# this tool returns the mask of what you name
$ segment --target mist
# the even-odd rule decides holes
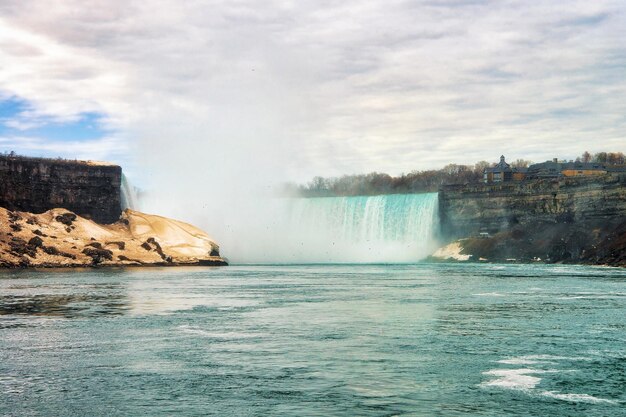
[[[248,106],[233,105],[207,112],[205,116],[190,115],[174,109],[163,116],[173,122],[163,125],[161,120],[155,121],[154,128],[142,128],[139,134],[142,138],[138,151],[142,177],[147,178],[141,209],[187,221],[204,229],[221,245],[222,254],[235,262],[250,259],[251,253],[259,253],[253,257],[260,260],[265,252],[278,245],[281,233],[276,233],[281,224],[275,211],[274,190],[286,177],[287,162],[293,153],[285,137],[285,130],[275,127],[287,125],[276,116],[285,114],[270,97],[250,93]]]
[[[412,233],[408,224],[401,224],[401,236],[384,237],[384,221],[393,218],[390,213],[384,214],[385,207],[376,207],[364,202],[355,224],[342,224],[346,217],[345,201],[312,209],[302,205],[313,204],[315,199],[296,199],[280,196],[278,191],[287,179],[298,178],[298,172],[306,172],[306,143],[293,137],[298,127],[306,124],[294,103],[275,91],[260,91],[246,89],[229,105],[200,114],[173,106],[143,122],[135,134],[142,138],[134,154],[138,156],[138,170],[144,180],[141,207],[142,211],[159,214],[189,222],[203,229],[220,244],[220,253],[234,263],[416,262],[434,251],[432,207],[423,227],[414,227]],[[408,212],[398,211],[398,219],[412,219]],[[345,228],[358,229],[349,235],[342,234]]]

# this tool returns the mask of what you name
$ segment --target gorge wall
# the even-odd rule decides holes
[[[439,196],[439,211],[442,237],[450,240],[465,238],[463,245],[466,252],[478,257],[493,260],[513,259],[520,260],[542,260],[552,262],[582,262],[618,265],[626,264],[626,174],[588,178],[570,178],[489,184],[471,184],[448,186],[441,188]]]
[[[104,224],[112,223],[118,220],[121,214],[120,190],[122,171],[121,166],[85,161],[75,161],[0,155],[0,206],[10,210],[16,210],[34,213],[42,213],[54,208],[65,208],[79,215]]]

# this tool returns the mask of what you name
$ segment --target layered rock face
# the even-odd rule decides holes
[[[119,166],[88,161],[73,161],[0,155],[0,207],[34,213],[42,213],[50,209],[62,207],[82,216],[104,224],[112,223],[118,220],[121,213],[120,190],[122,170]]]
[[[558,180],[545,180],[514,183],[465,185],[444,187],[439,194],[440,215],[442,232],[445,236],[456,238],[477,235],[481,232],[496,233],[514,226],[540,222],[550,224],[612,221],[621,216],[626,216],[626,176],[606,176],[599,178],[574,178]]]
[[[146,214],[126,209],[117,223],[106,225],[102,225],[81,217],[65,209],[53,209],[41,214],[11,211],[0,207],[0,267],[57,267],[154,265],[172,266],[177,265],[225,265],[226,261],[219,256],[219,246],[206,233],[186,223],[159,216]]]
[[[518,183],[484,184],[445,187],[440,192],[439,198],[442,235],[449,240],[462,238],[463,253],[490,260],[514,259],[523,261],[538,260],[553,262],[584,262],[597,264],[626,265],[626,257],[618,244],[626,237],[620,230],[626,231],[626,175],[608,175],[594,178],[569,178],[558,180],[527,181]]]

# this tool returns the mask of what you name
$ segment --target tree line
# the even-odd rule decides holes
[[[288,194],[309,197],[347,196],[410,193],[436,192],[442,185],[475,183],[482,181],[484,169],[497,165],[486,161],[480,161],[472,165],[449,164],[438,170],[414,170],[409,173],[394,177],[384,173],[373,172],[368,174],[352,175],[346,175],[339,177],[326,178],[319,176],[314,177],[308,184],[302,185],[289,184],[285,187]],[[600,152],[593,155],[585,151],[580,157],[576,158],[576,162],[597,163],[612,165],[626,165],[626,156],[621,152]],[[509,164],[514,168],[525,168],[532,164],[530,160],[519,159]]]
[[[583,162],[588,163],[588,162],[604,164],[613,165],[622,165],[626,164],[626,156],[621,152],[601,152],[591,155],[589,152],[585,151],[580,157],[576,158],[576,162]]]

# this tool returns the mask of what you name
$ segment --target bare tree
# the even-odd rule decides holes
[[[606,163],[607,161],[608,156],[607,152],[601,152],[594,154],[592,161],[598,163]]]
[[[517,160],[511,163],[511,167],[516,168],[527,168],[532,162],[533,161],[521,159],[517,159]]]
[[[486,161],[483,160],[476,163],[475,162],[474,168],[474,172],[482,175],[482,174],[484,171],[484,169],[490,167],[492,164],[490,162]]]
[[[582,157],[582,162],[587,163],[589,163],[590,162],[592,158],[591,154],[587,151],[586,151],[582,154],[581,159]]]
[[[621,165],[625,163],[625,155],[621,152],[609,152],[607,155],[607,163],[615,165]]]

